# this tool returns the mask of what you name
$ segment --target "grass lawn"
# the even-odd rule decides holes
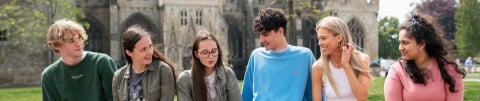
[[[41,101],[41,88],[39,87],[27,87],[23,88],[0,88],[0,101]],[[379,77],[374,79],[372,83],[370,88],[369,93],[368,101],[384,101],[383,88],[385,78],[381,77]],[[464,98],[465,101],[480,101],[480,82],[471,82],[469,81],[464,83],[465,87]],[[241,89],[243,82],[239,80],[238,84],[239,82],[240,89]],[[477,78],[475,77],[470,77],[473,78]]]
[[[23,88],[0,88],[0,101],[41,101],[41,88],[39,87],[27,87]]]
[[[369,89],[369,92],[368,101],[383,101],[384,99],[384,94],[383,94],[384,92],[383,87],[384,89],[384,84],[385,78],[374,78],[374,80],[373,80]]]

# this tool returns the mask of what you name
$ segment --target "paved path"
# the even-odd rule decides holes
[[[480,82],[480,79],[463,79],[463,81],[467,81]]]

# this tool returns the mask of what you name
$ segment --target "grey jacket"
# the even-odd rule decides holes
[[[216,93],[216,100],[219,101],[241,101],[241,97],[237,79],[233,71],[229,68],[220,67],[216,67],[216,79],[215,83]],[[191,75],[191,71],[190,70],[186,70],[181,73],[178,79],[177,84],[178,89],[177,90],[178,95],[177,96],[178,101],[193,101],[193,87]]]
[[[143,75],[142,83],[142,87],[143,91],[144,101],[173,101],[175,92],[174,82],[174,77],[171,68],[165,63],[159,60],[153,60],[151,64],[149,64]],[[131,70],[131,65],[126,65],[115,72],[112,84],[113,101],[128,101],[129,81]]]

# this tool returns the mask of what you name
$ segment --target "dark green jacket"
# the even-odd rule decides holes
[[[170,67],[165,63],[158,60],[152,60],[152,63],[148,65],[147,70],[143,73],[142,86],[143,91],[144,101],[173,101],[175,92],[175,83],[173,73]],[[128,64],[116,71],[113,79],[112,86],[113,95],[114,101],[128,101],[129,81],[131,70],[131,65]]]
[[[241,97],[237,79],[233,71],[229,68],[220,67],[216,67],[216,77],[215,81],[216,95],[216,101],[241,101]],[[189,70],[184,70],[180,75],[177,82],[177,88],[178,86],[177,93],[178,93],[177,97],[178,101],[193,101],[193,85],[191,75],[191,71]]]

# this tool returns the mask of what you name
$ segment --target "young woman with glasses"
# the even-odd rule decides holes
[[[178,91],[178,101],[241,101],[241,97],[236,77],[234,73],[231,69],[224,66],[223,61],[222,52],[219,44],[216,38],[209,31],[202,30],[197,33],[196,39],[193,44],[191,52],[192,54],[192,69],[184,71],[181,73],[177,82]]]

